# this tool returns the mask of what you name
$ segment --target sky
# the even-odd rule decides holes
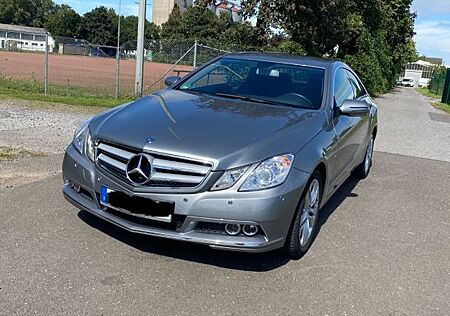
[[[444,58],[446,65],[450,67],[450,0],[413,0],[412,12],[417,12],[417,18],[415,26],[415,39],[417,49],[420,55],[424,55],[432,57],[439,57]],[[78,13],[83,14],[98,6],[104,6],[118,10],[119,0],[96,0],[92,1],[80,0],[56,0],[55,2],[59,4],[67,4],[74,8]],[[121,15],[137,15],[138,9],[137,0],[122,0],[121,11]],[[151,6],[152,0],[148,0],[147,13],[147,18],[151,21]]]
[[[414,0],[412,10],[418,14],[415,26],[416,36],[415,34],[416,47],[421,55],[436,57],[442,57],[449,68],[450,66],[450,0]]]
[[[65,4],[69,5],[76,11],[80,14],[83,14],[90,11],[96,7],[103,6],[115,9],[116,12],[118,12],[119,4],[119,0],[96,0],[92,1],[82,0],[53,0],[58,4]],[[121,14],[126,16],[133,15],[137,16],[138,12],[138,4],[139,0],[121,0]],[[152,0],[147,0],[147,18],[151,21],[151,8]]]

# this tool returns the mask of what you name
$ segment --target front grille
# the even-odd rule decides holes
[[[110,208],[106,208],[106,211],[118,217],[126,220],[133,223],[142,225],[154,228],[170,230],[180,232],[186,217],[185,215],[173,215],[171,223],[157,221],[149,219],[138,217],[128,214],[126,214]]]
[[[149,182],[143,186],[158,187],[182,188],[185,187],[196,187],[200,185],[206,177],[212,168],[211,164],[206,163],[183,158],[174,157],[158,153],[148,153],[154,158],[153,163],[154,172]],[[129,160],[136,154],[140,153],[140,151],[105,143],[100,143],[97,147],[97,166],[126,182],[131,183],[126,175],[126,167]]]
[[[195,231],[202,233],[219,234],[226,235],[225,228],[225,224],[221,223],[203,222],[198,222],[195,228]]]

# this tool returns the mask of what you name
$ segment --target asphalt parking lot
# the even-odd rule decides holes
[[[206,247],[134,235],[116,228],[70,206],[61,195],[61,176],[58,170],[62,155],[50,146],[48,156],[31,158],[0,164],[10,176],[23,160],[25,170],[44,169],[40,177],[0,187],[0,314],[81,315],[238,315],[242,314],[259,315],[449,315],[450,308],[450,122],[445,122],[447,116],[432,108],[427,100],[412,90],[404,88],[376,100],[380,110],[380,124],[372,172],[368,179],[358,182],[350,178],[321,212],[320,231],[309,253],[299,261],[288,260],[275,252],[254,255],[216,251]],[[443,120],[433,120],[431,113],[443,115]],[[0,146],[10,141],[11,136],[4,139],[0,135]],[[12,136],[12,128],[6,132]]]

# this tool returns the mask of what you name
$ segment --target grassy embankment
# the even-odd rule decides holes
[[[443,111],[450,113],[450,104],[446,104],[439,102],[441,100],[441,96],[432,92],[431,92],[426,88],[417,88],[416,90],[420,93],[425,96],[433,99],[431,102],[434,107]]]
[[[44,94],[43,84],[35,80],[18,80],[6,78],[0,74],[0,98],[24,99],[27,100],[51,102],[72,105],[109,107],[113,107],[130,101],[132,98],[125,98],[115,99],[113,96],[100,93],[91,92],[75,87],[67,87],[50,85],[48,95]]]

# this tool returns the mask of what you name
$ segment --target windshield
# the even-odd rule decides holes
[[[222,97],[241,99],[249,101],[314,109],[321,108],[325,69],[271,62],[223,58],[204,68],[180,84],[177,89],[188,92],[210,94]]]

